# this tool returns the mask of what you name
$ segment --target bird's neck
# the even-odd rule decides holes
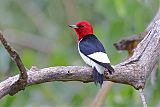
[[[82,40],[92,38],[93,36],[93,38],[97,37],[93,34],[90,34],[86,35],[84,37],[80,38],[78,38],[78,43]]]

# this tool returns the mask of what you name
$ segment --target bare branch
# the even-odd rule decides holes
[[[4,37],[1,31],[0,33],[0,40],[7,51],[10,55],[11,57],[15,62],[18,67],[18,68],[20,72],[19,80],[12,86],[13,89],[11,93],[10,91],[10,95],[14,95],[16,93],[20,90],[24,89],[27,83],[27,77],[28,79],[27,73],[25,67],[22,62],[18,54],[15,50],[15,49],[12,48],[14,47],[11,47]]]
[[[143,107],[148,107],[146,102],[144,94],[143,89],[139,89],[139,93],[142,101]]]
[[[89,67],[84,67],[72,66],[62,67],[64,66],[61,66],[57,67],[53,67],[41,69],[35,68],[37,67],[33,67],[27,72],[28,76],[27,86],[28,86],[41,83],[55,81],[80,81],[85,83],[93,81],[92,76],[92,69]],[[11,86],[18,80],[18,76],[20,75],[15,75],[17,76],[10,77],[4,81],[0,83],[0,98],[1,98],[6,95],[10,93],[11,90],[12,92]]]

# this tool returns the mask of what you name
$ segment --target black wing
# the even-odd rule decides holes
[[[96,36],[90,34],[90,35],[85,36],[80,42],[79,44],[79,48],[82,53],[87,56],[88,55],[92,54],[96,52],[102,52],[106,53],[104,48],[100,41],[96,38]]]
[[[101,52],[106,53],[104,48],[100,41],[97,39],[95,35],[91,35],[91,34],[86,36],[80,41],[79,45],[79,49],[81,53],[82,53],[93,61],[104,67],[104,68],[108,69],[108,70],[111,75],[113,71],[114,73],[114,69],[111,67],[110,63],[103,63],[96,60],[88,56],[88,55],[92,54],[96,52]]]

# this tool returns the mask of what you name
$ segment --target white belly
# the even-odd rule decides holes
[[[93,67],[94,67],[96,63],[83,54],[79,51],[79,53],[82,58],[85,62],[87,64]]]

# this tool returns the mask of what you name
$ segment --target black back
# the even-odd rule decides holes
[[[82,38],[82,39],[79,44],[79,48],[82,53],[87,56],[88,55],[93,54],[95,52],[102,52],[106,53],[104,48],[100,41],[99,41],[95,35],[91,34],[90,34],[86,36]]]
[[[101,52],[106,53],[104,48],[100,41],[99,41],[95,35],[91,34],[88,35],[83,38],[82,39],[79,44],[79,49],[81,53],[82,53],[93,61],[97,63],[107,69],[108,69],[108,71],[111,75],[113,71],[114,73],[114,69],[111,67],[110,63],[103,63],[96,60],[86,55],[94,54],[92,53],[97,52]]]

